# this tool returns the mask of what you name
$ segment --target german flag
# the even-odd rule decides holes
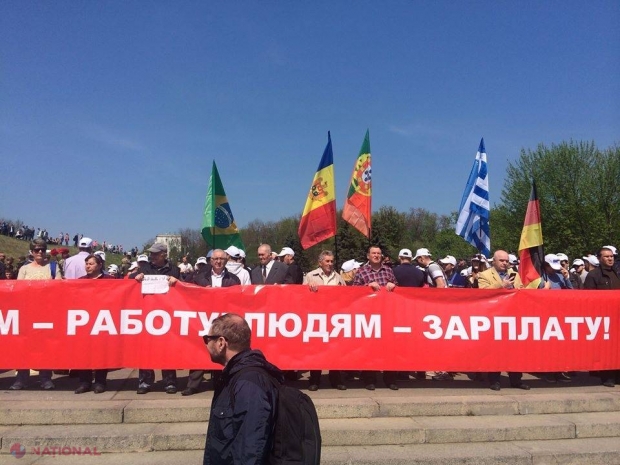
[[[336,235],[336,209],[334,176],[333,155],[330,132],[328,132],[328,142],[313,180],[305,205],[298,230],[301,246],[306,249]]]
[[[530,197],[527,208],[519,247],[520,261],[519,274],[523,283],[526,288],[537,288],[540,284],[544,271],[544,253],[543,246],[542,225],[539,200],[537,194],[535,182],[532,180],[532,187]]]

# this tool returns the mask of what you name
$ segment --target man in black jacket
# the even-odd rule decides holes
[[[229,313],[215,318],[209,330],[209,334],[203,337],[212,361],[224,366],[222,374],[216,385],[211,407],[204,456],[203,465],[228,465],[261,464],[265,463],[272,445],[279,393],[271,378],[275,378],[279,383],[284,382],[279,369],[267,361],[261,351],[250,349],[251,331],[247,323],[241,316]]]
[[[609,246],[605,246],[598,251],[597,255],[600,265],[589,271],[584,284],[584,289],[599,290],[616,290],[620,289],[620,277],[614,268],[614,262],[615,260],[613,251]],[[603,385],[607,387],[614,387],[616,382],[620,382],[620,370],[607,370],[599,372],[601,379]]]
[[[148,250],[150,257],[150,261],[144,264],[136,271],[128,276],[130,279],[134,279],[139,282],[143,280],[145,275],[164,275],[168,276],[168,282],[173,287],[180,278],[180,271],[178,267],[171,264],[167,257],[168,249],[166,243],[154,243]],[[155,380],[155,374],[153,369],[141,369],[139,371],[139,385],[137,390],[137,394],[145,394],[149,392]],[[177,379],[176,370],[162,370],[162,375],[165,392],[169,394],[175,394],[177,391]]]
[[[205,287],[228,287],[241,284],[239,278],[228,270],[225,266],[227,262],[227,253],[219,248],[212,251],[211,264],[194,273],[193,278],[193,283]],[[204,376],[205,370],[190,370],[186,389],[181,392],[182,396],[189,396],[198,393],[200,384]]]

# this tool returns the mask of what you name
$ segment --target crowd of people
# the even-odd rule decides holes
[[[183,257],[180,263],[171,263],[166,243],[155,243],[143,254],[134,256],[128,252],[120,265],[105,266],[105,251],[96,250],[93,239],[82,237],[78,242],[79,253],[70,257],[66,247],[50,251],[44,238],[36,238],[30,242],[30,256],[19,269],[16,279],[134,279],[141,282],[145,275],[166,275],[171,286],[180,281],[207,287],[225,287],[254,284],[267,285],[289,284],[304,285],[312,292],[318,292],[321,286],[367,286],[376,291],[383,287],[389,292],[399,287],[506,289],[523,289],[517,256],[498,249],[491,258],[478,253],[467,260],[448,255],[436,261],[427,248],[420,248],[414,253],[406,247],[399,251],[397,265],[377,245],[368,248],[365,262],[352,259],[343,262],[338,273],[335,264],[335,254],[328,250],[321,251],[315,269],[304,272],[295,260],[295,251],[285,246],[279,253],[272,250],[269,244],[258,246],[258,263],[251,267],[247,266],[245,252],[236,246],[212,250],[205,257],[198,257],[193,265],[188,257]],[[620,264],[615,246],[600,247],[596,255],[585,255],[572,261],[563,253],[545,255],[543,272],[538,288],[548,290],[620,290]],[[437,381],[451,380],[455,374],[444,371],[406,373],[385,371],[381,376],[388,389],[397,390],[399,379],[424,379],[428,376]],[[76,394],[92,391],[96,393],[105,392],[107,370],[80,370],[78,374],[79,384]],[[137,394],[147,394],[156,380],[154,370],[140,368],[138,378]],[[205,370],[192,370],[182,395],[189,396],[199,392]],[[175,395],[178,389],[176,370],[162,370],[164,392]],[[334,389],[345,390],[348,374],[333,369],[327,376]],[[611,387],[620,382],[620,370],[597,372],[604,386]],[[368,390],[375,390],[379,372],[364,371],[357,374]],[[18,390],[27,387],[29,370],[19,370],[15,381],[9,389]],[[571,373],[545,373],[542,378],[551,383],[571,381]],[[308,390],[315,391],[319,389],[321,370],[310,371]],[[521,381],[521,373],[508,373],[511,387],[528,390],[529,386]],[[54,389],[50,370],[39,371],[42,389]],[[500,372],[486,374],[490,389],[500,391]],[[0,251],[0,269],[10,266],[5,255]],[[291,379],[297,379],[298,373],[290,370],[284,374]],[[472,374],[474,379],[484,379],[485,374]]]

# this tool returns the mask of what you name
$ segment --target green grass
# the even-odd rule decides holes
[[[13,257],[17,263],[20,256],[27,256],[29,252],[29,242],[2,235],[0,235],[0,252],[5,253],[7,257]],[[113,264],[120,265],[122,257],[122,255],[110,253],[106,252],[106,266]],[[71,255],[75,255],[78,251],[77,247],[68,246]],[[59,248],[62,246],[59,246],[48,244],[48,250],[55,248]]]

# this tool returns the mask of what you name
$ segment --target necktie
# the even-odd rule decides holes
[[[262,265],[262,273],[263,281],[267,280],[266,279],[267,274],[266,271],[266,265]]]

